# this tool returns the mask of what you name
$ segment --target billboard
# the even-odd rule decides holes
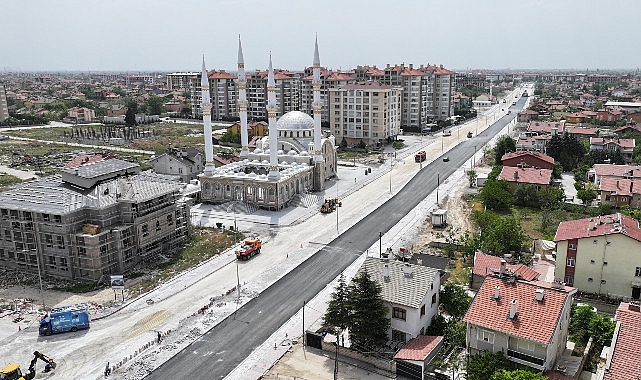
[[[112,289],[124,289],[124,276],[122,275],[112,275],[111,277],[110,275],[111,281],[111,285]]]

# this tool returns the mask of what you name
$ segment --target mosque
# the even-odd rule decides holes
[[[262,209],[279,210],[289,205],[296,195],[325,190],[325,181],[337,175],[337,153],[334,136],[324,136],[321,131],[321,116],[322,104],[320,94],[321,83],[320,76],[320,61],[316,39],[313,64],[313,118],[300,111],[291,111],[276,119],[277,108],[274,75],[271,54],[269,60],[267,91],[268,135],[257,142],[255,150],[249,151],[248,144],[247,121],[246,79],[241,42],[239,38],[238,57],[238,75],[237,84],[242,148],[240,153],[241,161],[228,164],[218,168],[214,167],[209,84],[204,58],[202,68],[202,107],[205,142],[205,171],[199,176],[201,185],[201,198],[203,202],[217,204],[235,201],[243,202]]]

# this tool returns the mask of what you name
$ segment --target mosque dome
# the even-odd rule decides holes
[[[282,116],[277,122],[277,130],[314,130],[314,119],[306,113],[299,111],[290,111]]]

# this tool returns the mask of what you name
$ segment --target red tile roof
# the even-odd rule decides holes
[[[540,287],[535,284],[522,281],[517,281],[512,285],[496,277],[487,277],[476,295],[465,316],[464,321],[485,328],[545,344],[549,344],[554,335],[560,317],[566,302],[575,289],[566,287],[562,289],[548,288],[544,290],[543,302],[535,300],[535,291]],[[507,318],[512,300],[517,300],[517,307],[518,317],[513,320]],[[500,299],[495,301],[493,298],[495,286],[499,286]]]
[[[583,135],[596,135],[599,131],[599,129],[595,128],[571,127],[567,132],[570,134]]]
[[[564,121],[560,122],[556,122],[534,121],[530,121],[527,128],[527,131],[541,133],[546,133],[550,135],[552,128],[557,128],[558,132],[562,133],[564,129]]]
[[[480,252],[476,252],[474,258],[473,274],[482,276],[493,275],[493,270],[497,270],[499,269],[502,258]],[[511,264],[507,264],[506,267],[509,271],[515,274],[520,278],[526,281],[531,281],[540,277],[540,274],[528,267],[522,264],[515,265]]]
[[[617,177],[624,178],[622,177],[635,178],[641,178],[641,166],[622,165],[606,164],[595,164],[593,167],[595,174],[600,177]],[[632,173],[630,176],[630,171]]]
[[[385,85],[375,81],[371,81],[367,82],[361,82],[354,84],[350,84],[339,86],[340,89],[357,90],[365,90],[369,89],[374,90],[384,90],[393,89],[394,87],[387,85]]]
[[[612,345],[613,351],[609,368],[606,368],[604,380],[638,379],[641,372],[641,362],[639,359],[639,346],[641,346],[641,313],[637,310],[630,310],[630,304],[622,302],[617,310],[615,319],[620,322],[618,334],[612,341]]]
[[[596,137],[590,137],[590,145],[599,145],[601,146],[610,144],[614,144],[624,148],[635,148],[635,140],[633,139],[608,138]]]
[[[626,179],[621,178],[621,179],[610,177],[605,177],[600,180],[599,190],[602,191],[610,192],[614,195],[624,195],[629,196],[633,194],[641,194],[641,181],[638,180]]]
[[[74,159],[64,166],[65,169],[72,168],[76,168],[86,164],[98,162],[103,160],[115,158],[116,157],[108,154],[80,154],[74,158]]]
[[[541,185],[549,185],[552,178],[552,170],[548,169],[524,168],[519,168],[504,166],[498,178],[499,180],[503,179],[509,182],[522,183]]]
[[[236,79],[236,76],[233,75],[222,70],[221,71],[217,71],[209,72],[208,74],[208,78],[213,79]]]
[[[408,360],[423,361],[438,344],[442,341],[443,337],[441,336],[429,336],[421,335],[409,341],[394,357],[394,359]]]
[[[639,227],[639,222],[632,218],[622,214],[613,214],[592,218],[587,218],[576,220],[561,222],[556,232],[554,240],[555,242],[573,239],[587,238],[591,237],[618,234],[622,234],[638,241],[641,241],[641,230]],[[590,220],[597,224],[590,230]],[[615,225],[615,223],[620,217],[620,222]]]
[[[527,156],[532,156],[549,163],[554,164],[555,160],[551,157],[545,154],[539,152],[533,151],[518,151],[514,152],[507,153],[500,159],[503,161],[513,158],[517,158]]]

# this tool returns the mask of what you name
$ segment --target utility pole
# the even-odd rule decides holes
[[[382,258],[382,232],[379,232],[379,258],[383,259]]]
[[[436,196],[437,200],[436,198],[437,207],[439,204],[439,195],[440,177],[440,173],[437,173],[437,181]]]

